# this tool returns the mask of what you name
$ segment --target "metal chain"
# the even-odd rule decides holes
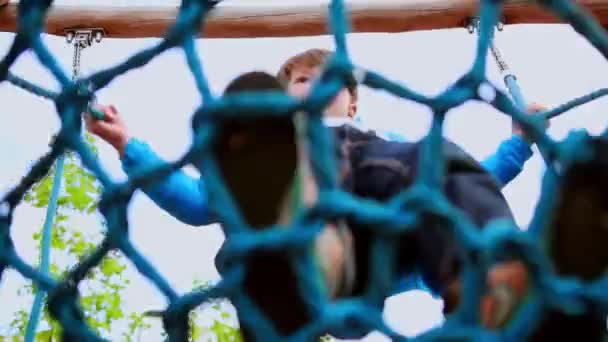
[[[501,54],[497,46],[493,37],[491,37],[489,41],[489,47],[492,54],[496,62],[501,73],[507,73],[510,71],[507,63]],[[480,22],[479,18],[471,18],[468,23],[467,26],[469,33],[475,33],[480,34]],[[504,26],[502,22],[498,22],[497,27],[498,31],[502,31]]]
[[[100,43],[105,34],[104,30],[100,28],[91,28],[87,29],[72,29],[66,30],[66,39],[68,43],[74,45],[74,50],[72,68],[72,81],[76,81],[80,78],[81,58],[82,50],[88,47],[92,46],[93,42]],[[89,103],[89,109],[95,118],[103,118],[103,114],[92,107],[96,100],[94,94]]]
[[[79,76],[80,68],[80,62],[81,52],[84,47],[82,45],[79,41],[75,41],[74,44],[73,66],[72,75],[72,80],[77,80]]]
[[[493,38],[490,42],[490,49],[499,68],[501,72],[501,73],[505,73],[509,72],[509,68],[506,62],[502,57],[498,48],[495,44],[494,40]]]
[[[73,43],[74,47],[73,64],[73,72],[72,79],[75,80],[80,76],[80,72],[81,54],[84,49],[92,45],[94,40],[99,43],[102,39],[104,35],[104,30],[99,28],[92,29],[66,30],[66,38],[68,43]]]

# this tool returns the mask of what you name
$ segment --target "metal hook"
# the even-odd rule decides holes
[[[73,31],[70,31],[66,33],[66,40],[68,44],[71,44],[74,38],[74,36],[75,36]]]
[[[465,22],[465,26],[470,34],[472,34],[477,31],[479,31],[480,23],[480,18],[478,17],[469,17]],[[502,19],[498,20],[496,24],[496,28],[499,32],[504,30],[505,20],[503,17]]]

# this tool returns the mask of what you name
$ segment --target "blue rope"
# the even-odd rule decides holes
[[[503,80],[516,106],[522,111],[526,111],[528,106],[517,81],[517,77],[511,71],[502,57],[493,41],[495,34],[493,29],[489,34],[490,45],[496,62],[502,74],[504,74]],[[545,162],[548,167],[548,172],[555,172],[552,152],[550,148],[551,140],[546,136],[537,136],[534,130],[530,130],[530,124],[524,123],[523,130],[534,140],[536,140],[539,151]],[[555,116],[549,116],[543,113],[543,114],[536,114],[536,125],[542,125],[541,121],[548,119]]]
[[[457,336],[464,340],[495,340],[524,337],[537,324],[543,310],[549,308],[571,313],[581,309],[608,309],[608,277],[587,285],[578,280],[560,278],[552,270],[550,262],[541,249],[538,237],[520,230],[510,222],[494,222],[483,229],[477,227],[460,211],[450,205],[439,187],[444,173],[441,149],[443,121],[450,110],[472,100],[485,102],[511,117],[535,137],[538,143],[554,153],[551,157],[565,167],[586,156],[592,147],[590,137],[583,132],[573,132],[561,142],[551,140],[537,121],[529,117],[522,109],[523,100],[513,100],[490,82],[484,74],[491,34],[501,10],[499,1],[481,0],[479,11],[481,22],[475,59],[470,70],[438,96],[430,97],[368,70],[361,84],[429,107],[434,114],[430,132],[424,140],[424,150],[420,157],[421,176],[409,188],[385,205],[362,200],[341,190],[337,181],[334,151],[321,117],[323,110],[348,81],[355,66],[349,56],[346,35],[349,31],[342,0],[334,0],[330,6],[329,25],[334,37],[336,50],[322,76],[306,99],[298,100],[283,94],[263,92],[215,98],[211,92],[201,63],[193,44],[198,29],[216,2],[200,0],[183,0],[176,21],[158,44],[137,53],[118,65],[96,72],[80,82],[72,81],[39,38],[46,13],[53,1],[22,0],[19,5],[18,32],[8,53],[0,62],[0,81],[8,80],[38,95],[50,95],[41,89],[8,77],[8,70],[23,52],[31,50],[61,84],[61,92],[51,97],[61,121],[59,134],[51,149],[0,202],[0,226],[0,276],[9,266],[34,283],[40,291],[47,294],[49,314],[62,325],[62,341],[102,341],[86,323],[82,309],[78,304],[78,285],[91,269],[99,265],[103,257],[112,250],[118,250],[131,260],[139,272],[158,288],[169,303],[162,320],[170,341],[187,341],[189,311],[207,300],[228,297],[243,317],[241,324],[251,328],[257,341],[283,340],[243,290],[245,263],[249,256],[260,249],[287,250],[294,252],[294,265],[300,280],[301,295],[314,312],[314,319],[287,340],[308,341],[328,331],[379,331],[396,340],[410,340],[391,330],[383,321],[381,312],[374,304],[384,296],[388,279],[396,279],[385,270],[395,263],[396,249],[389,241],[419,228],[416,224],[418,215],[428,213],[441,216],[465,252],[463,301],[457,313],[447,319],[445,324],[411,340],[434,340]],[[123,74],[144,66],[161,53],[174,48],[182,49],[202,100],[192,119],[193,141],[187,152],[177,160],[137,174],[125,182],[114,182],[82,140],[81,117],[95,93]],[[237,115],[282,117],[297,112],[308,112],[308,137],[314,174],[320,186],[319,203],[307,210],[286,229],[276,227],[258,231],[247,226],[224,183],[210,147],[222,122]],[[193,165],[206,177],[212,209],[222,223],[226,238],[218,264],[223,280],[211,289],[179,295],[169,283],[129,240],[128,205],[135,190],[149,185],[187,165]],[[99,209],[107,223],[107,234],[100,245],[58,280],[24,262],[16,253],[10,232],[14,211],[30,188],[46,175],[65,149],[77,153],[85,167],[95,175],[103,187]],[[372,226],[381,238],[375,240],[370,257],[374,271],[362,297],[330,302],[320,293],[310,247],[325,220],[346,218],[358,224]],[[512,253],[528,266],[535,296],[502,333],[486,332],[478,324],[479,294],[489,262]],[[539,2],[574,28],[608,58],[608,38],[599,24],[577,4],[566,0]],[[548,173],[543,182],[541,196],[529,229],[536,232],[546,229],[560,184],[560,175]],[[553,115],[605,94],[595,92],[544,114]],[[477,91],[482,84],[491,87],[497,95],[491,100],[481,98]]]
[[[50,254],[52,235],[52,229],[57,209],[58,199],[60,194],[61,184],[63,173],[65,159],[65,155],[61,155],[57,161],[50,199],[47,209],[42,233],[41,246],[41,258],[39,272],[43,274],[49,274],[50,262]],[[44,291],[38,290],[35,297],[26,329],[25,338],[25,342],[33,342],[35,337],[36,329],[40,316],[43,304],[45,293]]]
[[[513,99],[517,106],[523,110],[527,109],[527,104],[524,98],[520,88],[517,82],[515,75],[511,74],[505,75],[504,81]]]

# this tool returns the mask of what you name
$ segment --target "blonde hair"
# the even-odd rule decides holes
[[[325,49],[313,48],[305,51],[291,57],[281,66],[277,74],[277,78],[283,87],[286,89],[294,71],[300,68],[309,68],[322,67],[327,61],[333,52]],[[356,82],[352,82],[352,84],[348,84],[347,88],[353,98],[353,101],[357,101],[358,94]]]

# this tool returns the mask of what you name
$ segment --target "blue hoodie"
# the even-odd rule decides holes
[[[147,196],[161,208],[183,223],[195,226],[207,225],[215,222],[211,218],[208,206],[204,177],[198,178],[191,177],[180,170],[175,172],[162,181],[142,189]],[[481,162],[482,166],[497,179],[502,186],[506,185],[516,177],[522,170],[525,163],[532,155],[531,146],[522,138],[514,134],[512,137],[502,142],[495,153]],[[132,137],[127,144],[121,162],[123,170],[131,177],[137,170],[165,163],[144,141]],[[379,135],[389,140],[396,141],[405,141],[404,137],[391,132],[380,132]],[[333,126],[343,123],[339,121],[326,121],[327,126]],[[356,122],[353,126],[360,126]]]
[[[173,173],[165,179],[142,189],[146,195],[161,208],[180,221],[193,226],[201,226],[216,223],[209,211],[204,178],[194,178],[180,170]],[[495,153],[480,163],[503,187],[513,180],[522,170],[525,163],[532,155],[531,147],[523,138],[514,135],[508,139],[502,142]],[[148,168],[165,162],[144,142],[132,137],[127,144],[121,162],[124,171],[130,176],[142,168]],[[420,275],[416,272],[402,279],[397,286],[395,293],[416,289],[427,291],[434,295],[421,279]],[[386,139],[394,141],[406,141],[402,136],[391,132],[379,132],[378,134]],[[327,120],[326,125],[333,126],[343,124],[344,120]],[[362,127],[360,123],[349,121],[350,125]]]

